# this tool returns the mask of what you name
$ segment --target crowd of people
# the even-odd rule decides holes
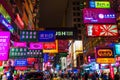
[[[58,72],[54,73],[43,71],[43,79],[41,80],[120,80],[120,73],[118,72],[115,73],[113,78],[111,75],[104,72],[99,73],[97,72],[96,71],[91,73],[92,72],[83,72],[85,73],[81,72],[67,72],[69,71],[63,72]],[[24,77],[26,75],[22,74],[18,74],[14,75],[15,74],[10,73],[8,77],[6,73],[4,73],[1,77],[1,79],[0,80],[25,80]]]
[[[54,73],[47,74],[44,78],[44,80],[120,80],[120,73],[118,72],[117,71],[114,75],[114,77],[111,77],[110,72],[109,74],[107,73],[102,72],[101,74],[100,74],[96,72],[89,73],[89,72],[82,73],[84,74],[77,72],[79,73],[70,72],[66,72],[64,73],[58,73],[52,74]]]

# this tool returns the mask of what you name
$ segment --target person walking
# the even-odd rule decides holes
[[[119,72],[116,72],[115,77],[114,75],[114,80],[120,80],[120,77]]]

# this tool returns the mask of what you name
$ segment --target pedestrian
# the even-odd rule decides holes
[[[85,80],[88,80],[89,74],[88,72],[85,72],[84,77]]]
[[[2,80],[7,80],[7,76],[5,72],[2,77]]]
[[[119,72],[116,72],[115,77],[114,75],[114,80],[119,80],[120,78]]]

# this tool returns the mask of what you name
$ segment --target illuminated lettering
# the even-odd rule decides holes
[[[59,31],[55,33],[57,34],[55,35],[60,36],[73,36],[73,32],[69,31]]]
[[[100,49],[99,51],[98,49],[98,56],[103,56],[104,57],[109,56],[113,56],[112,50],[108,49],[103,49],[105,50]]]

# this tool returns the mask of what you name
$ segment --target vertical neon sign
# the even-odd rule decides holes
[[[4,31],[0,32],[0,60],[4,61],[2,60],[8,60],[8,55],[10,44],[10,32],[6,32],[8,31],[4,32],[2,32]]]
[[[6,27],[12,34],[14,30],[13,28],[10,24],[4,17],[1,13],[0,15],[0,23]]]

